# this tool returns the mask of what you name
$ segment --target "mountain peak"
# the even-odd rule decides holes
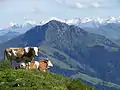
[[[107,18],[94,17],[90,18],[89,17],[77,18],[76,17],[72,19],[62,19],[54,17],[50,18],[50,19],[45,21],[41,21],[39,24],[34,21],[30,20],[28,21],[24,21],[26,22],[22,24],[18,24],[14,22],[12,22],[10,23],[10,27],[17,27],[28,26],[32,25],[30,26],[39,25],[43,25],[47,23],[52,21],[53,22],[58,22],[56,21],[60,22],[65,23],[69,25],[75,25],[83,27],[95,27],[93,26],[99,27],[100,25],[104,25],[110,23],[120,23],[120,16],[116,17],[113,17],[111,16]]]
[[[19,24],[15,22],[10,22],[9,27],[16,28],[21,27],[32,26],[36,25],[36,22],[34,21],[26,21],[22,24]]]
[[[42,21],[41,24],[42,25],[43,25],[51,21],[56,21],[68,24],[69,25],[76,25],[84,28],[85,27],[99,27],[101,25],[105,25],[109,23],[120,23],[120,16],[116,17],[111,17],[113,16],[106,18],[94,17],[96,18],[91,17],[93,18],[86,17],[80,18],[66,19],[60,19],[55,17],[51,18],[50,19],[46,21]]]
[[[62,21],[62,22],[58,20],[52,19],[54,20],[51,20],[47,23],[51,23],[62,24],[68,24],[66,23]]]

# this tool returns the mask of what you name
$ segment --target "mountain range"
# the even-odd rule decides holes
[[[119,32],[120,32],[119,27],[120,29],[120,16],[116,17],[102,18],[96,17],[98,18],[90,18],[86,17],[82,18],[64,19],[59,19],[54,17],[50,19],[47,21],[42,21],[38,24],[37,25],[43,25],[47,23],[52,20],[56,20],[69,25],[75,25],[79,27],[84,29],[84,30],[88,32],[97,34],[102,35],[114,41],[114,42],[119,41],[120,37]],[[15,31],[20,33],[24,33],[28,30],[36,25],[36,23],[36,22],[31,21],[27,21],[23,24],[19,24],[15,23],[11,24],[12,25],[7,28],[0,30],[0,36],[5,34],[6,33],[11,30],[11,31]]]
[[[27,22],[23,24],[12,24],[8,27],[0,30],[0,36],[1,36],[9,32],[16,32],[21,33],[21,34],[26,32],[28,30],[36,25],[37,24],[29,23],[31,22]]]
[[[11,39],[20,35],[20,33],[14,31],[10,31],[6,33],[5,34],[0,36],[0,43],[3,43],[9,40],[11,40]]]
[[[97,17],[93,18],[86,17],[80,18],[66,19],[60,19],[55,17],[51,18],[50,19],[46,21],[43,21],[39,24],[44,24],[52,20],[56,20],[70,25],[76,25],[82,27],[88,27],[93,28],[100,27],[102,25],[106,25],[110,23],[115,23],[113,24],[118,23],[120,23],[120,16],[116,17],[102,18],[99,17],[95,18]]]
[[[82,18],[74,18],[70,20],[71,19],[62,19],[64,20],[56,18],[51,18],[51,19],[47,21],[43,21],[40,23],[45,24],[46,22],[50,22],[49,21],[54,19],[55,20],[71,25],[75,25],[79,27],[84,29],[84,30],[88,32],[97,34],[102,35],[110,39],[115,42],[119,40],[120,38],[119,31],[120,33],[120,16],[116,17],[102,18],[97,17],[99,18],[90,18],[86,17]]]
[[[0,43],[3,43],[9,40],[10,40],[15,37],[25,33],[26,32],[31,28],[35,26],[37,24],[35,24],[31,22],[27,22],[23,24],[12,24],[8,27],[0,30]]]
[[[119,52],[120,54],[120,46],[104,36],[97,34],[88,32],[81,27],[74,25],[69,25],[63,22],[58,21],[54,20],[52,20],[42,25],[38,25],[33,27],[25,33],[15,37],[8,41],[1,44],[0,45],[0,58],[2,59],[4,55],[4,49],[8,47],[17,47],[32,46],[36,46],[40,47],[43,53],[40,53],[42,56],[50,58],[54,65],[54,68],[50,70],[55,73],[59,73],[63,75],[67,76],[71,78],[74,78],[82,80],[88,84],[96,86],[98,90],[102,90],[104,87],[104,90],[119,90],[120,88],[120,74],[119,70],[120,66],[119,67],[120,62],[119,61],[120,57]],[[38,59],[40,58],[39,56]]]

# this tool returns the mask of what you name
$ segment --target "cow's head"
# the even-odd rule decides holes
[[[39,52],[39,48],[37,47],[33,47],[35,54],[35,56],[38,56]]]
[[[27,53],[28,53],[30,49],[30,47],[25,47],[24,49],[26,54]]]
[[[45,62],[47,62],[47,66],[48,64],[47,68],[53,67],[53,65],[51,61],[47,58],[46,57]]]
[[[25,47],[24,50],[25,48],[25,53],[29,53],[33,55],[38,56],[39,52],[39,48],[37,47]]]
[[[53,67],[53,65],[50,60],[42,59],[44,60],[39,60],[39,65],[38,70],[45,72],[46,72],[47,69],[51,67]]]

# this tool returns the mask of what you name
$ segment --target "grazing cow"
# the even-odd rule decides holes
[[[47,69],[51,67],[53,67],[53,65],[51,61],[49,60],[41,60],[39,61],[34,61],[28,62],[27,66],[28,64],[28,67],[26,68],[31,69],[38,69],[39,71],[46,72]]]
[[[8,59],[12,61],[13,60],[18,61],[16,62],[20,62],[20,61],[25,59],[26,58],[31,58],[29,59],[33,60],[35,56],[38,56],[39,50],[39,48],[37,47],[28,47],[20,48],[22,47],[18,48],[6,48],[4,52],[4,59]]]

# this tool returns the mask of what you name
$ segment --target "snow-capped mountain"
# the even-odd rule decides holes
[[[119,40],[120,38],[120,33],[119,35],[120,31],[120,16],[118,17],[109,17],[108,19],[94,18],[77,18],[70,21],[69,19],[67,22],[68,24],[72,24],[80,27],[89,32],[102,35],[112,40]]]
[[[108,19],[96,18],[77,18],[72,21],[72,23],[67,22],[68,24],[72,24],[83,27],[89,27],[96,28],[97,26],[97,28],[101,26],[102,25],[106,25],[110,23],[120,23],[120,16],[118,17],[109,17]]]
[[[101,26],[101,25],[105,25],[111,23],[120,23],[120,16],[116,17],[102,18],[99,17],[95,18],[97,17],[91,18],[86,17],[80,18],[66,19],[61,19],[54,17],[53,17],[46,21],[40,21],[40,23],[36,23],[35,21],[24,21],[26,22],[22,24],[18,24],[14,22],[11,22],[7,28],[4,29],[6,29],[21,32],[19,33],[24,32],[26,32],[27,29],[31,29],[30,28],[35,26],[36,25],[43,25],[47,23],[52,20],[56,20],[70,25],[76,25],[82,28],[90,27],[91,28],[97,28]],[[17,30],[20,29],[22,30]],[[26,30],[23,30],[24,29]]]
[[[66,19],[59,19],[55,17],[51,18],[47,21],[42,21],[41,23],[42,25],[52,20],[56,20],[62,22],[63,22],[70,25],[75,25],[79,26],[83,28],[85,27],[86,28],[87,27],[94,28],[98,27],[97,28],[101,26],[101,25],[105,25],[109,23],[120,23],[120,16],[116,17],[112,17],[106,18],[98,18],[100,17],[94,18],[87,18],[89,17],[80,18]]]
[[[56,20],[61,22],[64,23],[69,24],[67,25],[72,25],[79,26],[79,27],[84,29],[86,31],[93,33],[102,35],[112,40],[116,40],[120,39],[120,33],[119,35],[120,31],[120,16],[118,17],[110,17],[106,19],[101,18],[97,17],[99,18],[86,18],[88,17],[80,18],[74,18],[70,20],[71,19],[62,19],[64,20],[56,18],[51,18],[50,20],[46,21],[42,21],[41,23],[42,25],[52,20]]]
[[[36,25],[37,25],[34,20],[34,22],[32,21],[26,21],[25,23],[21,24],[14,23],[10,23],[10,26],[7,28],[10,30],[16,31],[20,33],[23,33],[30,29],[30,28],[35,26]],[[20,29],[21,29],[21,30],[20,31]]]
[[[0,31],[0,36],[5,34],[9,32],[9,31],[16,32],[20,33],[20,34],[24,33],[28,30],[36,25],[36,23],[31,21],[26,21],[26,22],[22,24],[18,24],[13,22],[10,23],[8,27],[1,30]]]
[[[61,21],[59,22],[65,23],[69,25],[75,25],[80,27],[89,32],[95,33],[106,36],[107,38],[114,39],[120,39],[120,35],[118,35],[120,31],[119,29],[120,23],[120,16],[116,17],[110,17],[106,19],[104,18],[98,18],[100,17],[94,18],[90,18],[86,17],[82,18],[64,19],[59,19],[54,17],[49,19],[50,20],[44,21],[39,22],[41,23],[37,23],[34,21],[26,21],[25,23],[21,24],[13,23],[15,22],[10,23],[9,27],[8,27],[4,29],[0,30],[0,36],[6,34],[4,33],[8,33],[9,30],[21,33],[24,33],[31,28],[37,25],[43,25],[47,23],[52,20]]]

